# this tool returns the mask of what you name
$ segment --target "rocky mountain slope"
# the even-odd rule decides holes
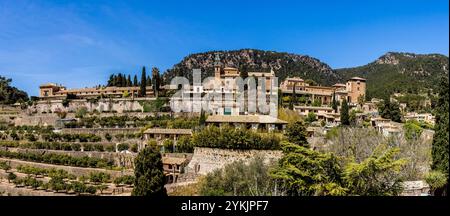
[[[359,76],[367,79],[367,97],[370,98],[372,97],[383,98],[394,92],[411,93],[418,94],[416,93],[432,91],[433,93],[433,88],[438,84],[440,79],[444,76],[448,76],[449,60],[447,56],[436,54],[419,54],[407,53],[389,52],[380,57],[375,61],[366,65],[352,68],[335,69],[335,71],[343,81],[353,76]]]
[[[297,76],[306,80],[310,79],[321,85],[330,85],[340,82],[344,82],[349,78],[355,76],[363,77],[367,79],[367,98],[369,99],[373,97],[384,98],[395,92],[399,92],[417,94],[425,92],[433,92],[433,88],[443,76],[448,76],[449,61],[448,57],[440,54],[417,54],[409,53],[389,52],[369,64],[352,68],[332,69],[326,64],[315,58],[305,55],[301,55],[282,52],[267,51],[251,49],[240,49],[242,50],[224,51],[214,51],[192,54],[186,57],[172,68],[168,70],[164,73],[163,78],[166,83],[176,76],[186,76],[191,82],[192,78],[192,69],[197,68],[202,69],[202,78],[209,76],[213,76],[213,70],[215,53],[219,53],[222,65],[239,68],[241,71],[245,66],[250,71],[255,71],[268,72],[273,69],[280,83],[287,77],[292,77]]]
[[[279,79],[279,83],[287,77],[299,76],[305,79],[311,79],[319,84],[328,85],[336,83],[340,78],[328,65],[314,58],[304,55],[300,55],[281,52],[266,51],[251,49],[242,49],[231,51],[213,51],[188,55],[171,69],[167,70],[163,77],[166,83],[176,76],[186,76],[191,82],[192,78],[192,69],[198,68],[202,69],[202,78],[210,76],[214,76],[213,71],[215,53],[219,53],[221,63],[226,66],[235,67],[241,69],[246,66],[249,72],[270,72],[271,67]]]

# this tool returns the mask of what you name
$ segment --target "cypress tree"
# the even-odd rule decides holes
[[[449,180],[448,176],[449,170],[449,81],[447,77],[443,77],[441,81],[439,88],[439,96],[435,112],[436,114],[436,123],[434,128],[435,132],[433,136],[432,149],[432,163],[431,168],[434,170],[439,171],[447,175],[447,184],[442,188],[438,189],[434,191],[434,195],[446,195]]]
[[[294,106],[297,102],[296,87],[296,83],[294,83],[292,97],[290,99],[289,109],[294,110]]]
[[[140,93],[141,98],[146,96],[146,74],[145,65],[142,69],[141,78]]]
[[[147,83],[146,85],[148,86],[152,86],[152,81],[150,76],[147,76],[147,81],[146,79]]]
[[[161,154],[157,151],[155,147],[146,147],[140,152],[135,159],[135,178],[134,187],[132,192],[132,196],[144,196],[163,197],[168,195],[164,187],[165,183],[165,177],[164,175]]]
[[[341,109],[340,113],[341,123],[343,125],[350,125],[349,116],[349,109],[348,104],[346,99],[344,98],[341,103]]]
[[[335,95],[335,92],[333,92],[332,103],[332,107],[335,112],[337,112],[337,103]]]
[[[133,84],[133,86],[139,86],[137,75],[134,75]]]
[[[159,89],[160,83],[160,78],[159,69],[155,67],[152,68],[152,72],[153,80],[152,78],[153,84],[153,88],[156,96],[158,96]]]
[[[114,84],[113,85],[115,77],[114,74],[111,74],[109,78],[107,86],[113,86]]]
[[[126,87],[127,85],[127,78],[125,74],[123,74],[122,77],[121,87]]]
[[[131,76],[129,75],[128,74],[127,81],[127,85],[125,86],[129,87],[132,86]]]
[[[206,115],[204,111],[203,110],[202,108],[200,115],[199,122],[200,127],[201,126],[204,126],[206,122]]]
[[[117,86],[122,87],[124,82],[123,81],[123,77],[121,73],[119,73],[118,76],[117,82]]]
[[[248,77],[248,69],[247,65],[243,65],[243,66],[240,73],[240,77],[244,79]]]

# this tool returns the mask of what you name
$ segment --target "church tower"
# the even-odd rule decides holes
[[[215,78],[216,80],[220,80],[221,70],[221,65],[220,60],[219,53],[215,53],[214,66]]]

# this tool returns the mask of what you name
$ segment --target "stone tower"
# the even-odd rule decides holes
[[[220,60],[219,53],[215,53],[214,66],[215,79],[218,80],[220,79],[221,69],[221,65]]]

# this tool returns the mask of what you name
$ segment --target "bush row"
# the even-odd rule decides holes
[[[81,167],[104,168],[112,168],[113,164],[113,161],[109,160],[91,157],[83,156],[85,157],[73,157],[68,155],[51,153],[47,153],[43,154],[30,152],[12,152],[8,151],[0,150],[0,157],[29,161],[41,163],[46,163],[58,165],[74,166]]]
[[[26,149],[42,149],[53,150],[76,151],[81,151],[82,146],[84,151],[96,151],[103,152],[105,151],[110,152],[114,152],[115,148],[114,144],[110,144],[106,145],[95,143],[84,143],[80,144],[76,143],[71,143],[49,142],[29,142],[23,143],[16,141],[0,141],[0,146],[5,147],[10,147]]]

